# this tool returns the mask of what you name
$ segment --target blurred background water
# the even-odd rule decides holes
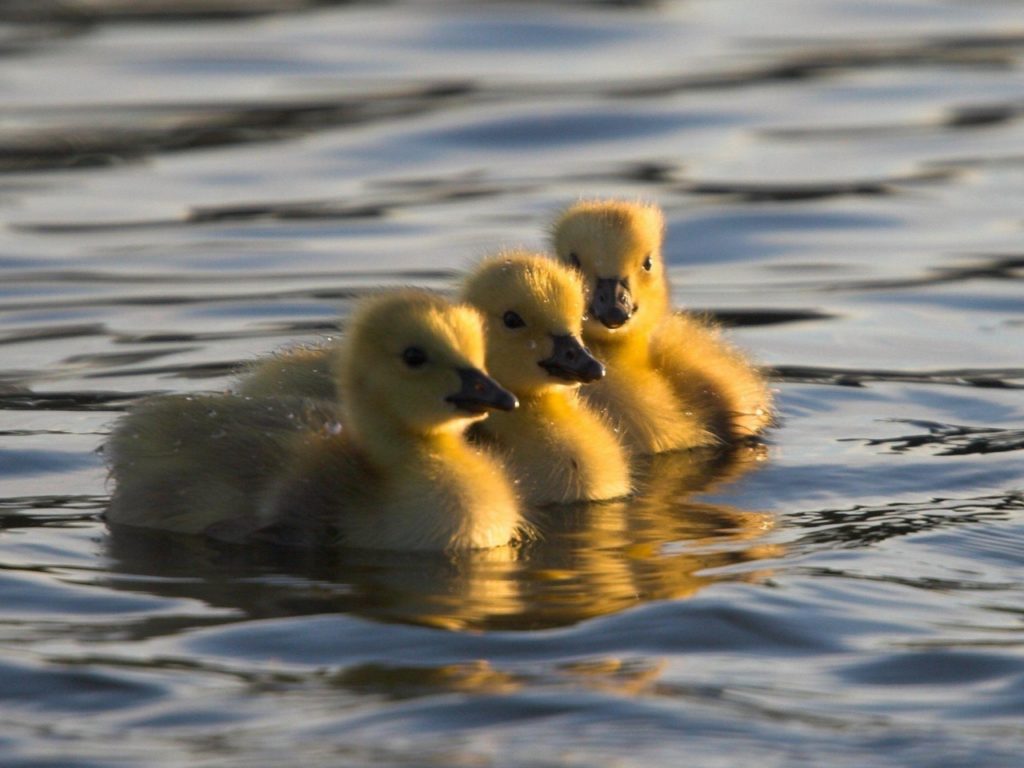
[[[681,0],[660,2],[356,3],[296,0],[9,0],[0,4],[0,729],[3,766],[215,765],[662,766],[688,765],[1019,766],[1024,748],[1024,213],[1024,8],[1012,0]],[[546,539],[514,556],[488,552],[456,557],[246,555],[159,537],[110,538],[101,519],[109,491],[99,447],[118,413],[144,394],[225,389],[236,366],[287,342],[318,339],[339,329],[355,295],[381,284],[449,287],[474,259],[501,246],[544,247],[550,217],[580,195],[652,198],[665,207],[676,304],[716,313],[736,340],[774,371],[783,421],[764,451],[726,468],[683,456],[659,459],[635,501],[551,513]]]

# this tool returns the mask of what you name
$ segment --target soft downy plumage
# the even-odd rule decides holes
[[[580,337],[585,305],[582,284],[575,274],[543,256],[522,251],[511,251],[485,259],[465,277],[462,289],[463,300],[481,310],[485,320],[487,366],[496,379],[519,397],[523,407],[511,414],[495,414],[472,431],[475,436],[495,445],[506,457],[524,499],[533,504],[563,503],[621,497],[630,491],[628,460],[612,425],[579,398],[579,385],[603,376],[603,367],[583,348]],[[273,397],[294,396],[340,400],[329,346],[296,348],[255,363],[240,379],[237,389],[242,394]],[[504,316],[509,312],[517,313],[523,324],[508,328]]]
[[[522,407],[513,412],[495,414],[474,427],[475,434],[496,444],[503,452],[525,499],[536,504],[602,500],[625,496],[630,492],[628,457],[609,423],[582,400],[578,393],[605,375],[603,365],[584,348],[581,339],[584,298],[580,278],[543,255],[513,250],[484,260],[467,276],[462,289],[462,297],[485,316],[487,370],[518,397]]]
[[[587,289],[588,305],[583,339],[606,364],[609,375],[585,391],[588,401],[616,422],[628,447],[640,454],[705,446],[755,436],[772,424],[771,393],[762,375],[739,351],[722,339],[716,326],[690,313],[671,311],[668,281],[662,256],[664,221],[660,208],[651,204],[616,201],[583,201],[568,208],[555,221],[553,239],[557,260],[580,271]]]
[[[441,550],[502,546],[520,537],[525,529],[516,496],[501,462],[487,450],[466,441],[465,428],[484,418],[489,410],[515,408],[516,399],[485,374],[482,320],[476,311],[423,291],[392,291],[364,300],[353,314],[344,342],[329,349],[341,404],[293,397],[252,398],[233,395],[156,398],[142,404],[120,422],[106,447],[116,488],[108,515],[109,523],[208,535],[231,541],[265,540],[316,546],[337,539],[348,546],[410,550]]]

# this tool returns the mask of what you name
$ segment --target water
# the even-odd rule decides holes
[[[6,3],[0,6],[0,361],[0,763],[6,766],[320,765],[669,766],[679,765],[1018,766],[1024,746],[1024,366],[1023,362],[1024,20],[1017,2],[940,0],[494,4],[253,2],[247,3]],[[543,247],[549,217],[581,194],[653,198],[665,206],[676,304],[717,312],[736,339],[775,371],[783,420],[762,456],[742,455],[735,466],[704,466],[697,457],[660,459],[639,499],[550,515],[544,539],[518,555],[484,552],[453,558],[348,555],[300,558],[212,550],[195,542],[111,537],[100,520],[109,489],[98,448],[117,414],[142,394],[225,389],[236,365],[283,344],[333,333],[358,293],[383,283],[451,287],[459,271],[497,246]]]

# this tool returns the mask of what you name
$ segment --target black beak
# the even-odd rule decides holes
[[[552,336],[554,344],[551,356],[537,363],[553,377],[570,381],[586,383],[598,380],[605,375],[605,369],[602,363],[592,356],[576,337],[568,335]]]
[[[457,369],[462,385],[459,391],[444,398],[458,409],[473,414],[482,414],[489,410],[513,411],[519,404],[515,395],[500,386],[496,381],[474,367]]]
[[[602,324],[611,329],[619,328],[629,320],[636,308],[634,304],[629,290],[627,278],[598,278],[591,300],[590,311]]]

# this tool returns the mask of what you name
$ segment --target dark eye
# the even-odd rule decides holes
[[[643,263],[644,270],[650,272],[653,267],[653,263],[652,258],[649,253]]]
[[[570,252],[569,256],[571,263],[577,269],[581,268],[581,264],[580,260],[578,256],[575,252]]]
[[[405,349],[402,353],[402,358],[406,365],[413,368],[419,367],[426,363],[427,356],[424,350],[418,347],[413,346]]]
[[[509,310],[504,313],[503,320],[505,326],[511,329],[523,327],[526,325],[522,318],[514,311]]]

